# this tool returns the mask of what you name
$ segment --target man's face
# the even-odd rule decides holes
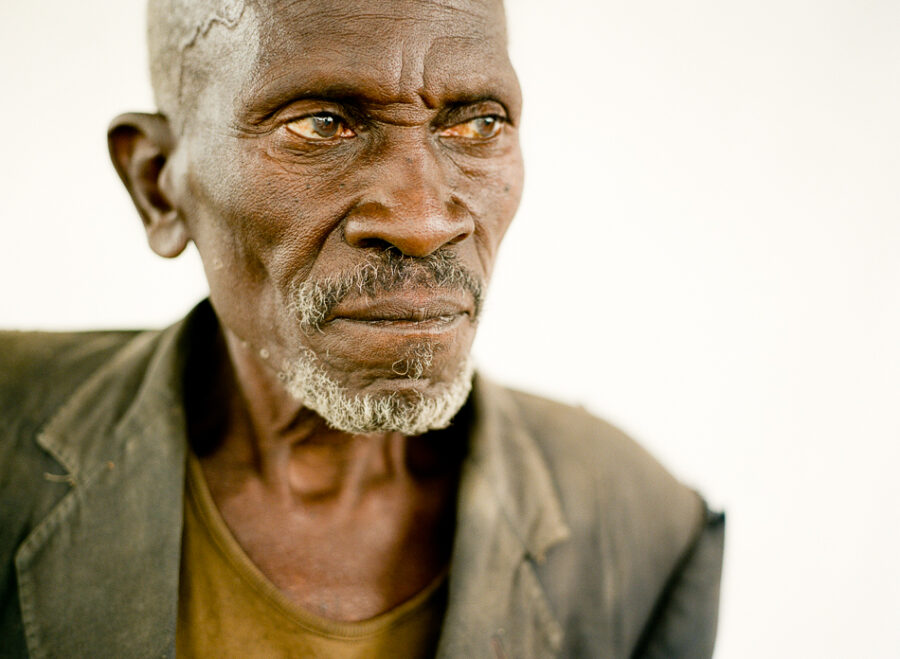
[[[203,260],[215,309],[226,329],[278,372],[302,358],[314,358],[320,370],[351,395],[440,395],[461,371],[474,337],[479,287],[487,283],[500,242],[519,204],[523,173],[517,134],[521,94],[506,52],[502,7],[498,0],[341,0],[273,1],[253,14],[247,9],[238,30],[221,38],[234,40],[236,49],[192,102],[170,169],[179,206]]]

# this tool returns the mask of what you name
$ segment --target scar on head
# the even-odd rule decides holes
[[[149,0],[147,5],[149,54],[151,67],[151,78],[158,107],[162,113],[171,116],[178,113],[185,95],[186,69],[186,56],[189,50],[203,41],[217,25],[230,31],[238,27],[247,13],[248,0]]]

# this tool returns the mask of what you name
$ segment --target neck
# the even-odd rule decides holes
[[[357,435],[331,429],[315,412],[306,408],[288,393],[269,364],[239,340],[226,332],[218,341],[207,364],[200,366],[208,375],[203,389],[209,393],[195,418],[205,419],[199,433],[191,432],[195,448],[201,457],[228,466],[230,471],[259,479],[267,490],[294,499],[321,501],[350,491],[361,492],[386,480],[401,479],[429,479],[456,469],[465,446],[464,439],[443,431],[411,439],[394,432]]]

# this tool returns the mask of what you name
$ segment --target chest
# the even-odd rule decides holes
[[[407,479],[389,480],[362,491],[340,491],[312,498],[291,496],[265,487],[261,481],[248,478],[237,489],[225,480],[218,481],[214,468],[198,470],[200,500],[205,497],[213,518],[221,520],[221,532],[233,538],[235,545],[270,583],[295,604],[318,615],[335,620],[361,620],[374,617],[415,596],[446,569],[451,553],[455,504],[450,482],[415,483]]]

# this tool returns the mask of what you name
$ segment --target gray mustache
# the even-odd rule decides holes
[[[424,257],[411,257],[403,254],[393,247],[370,255],[354,269],[337,277],[299,282],[292,286],[289,305],[304,330],[318,330],[335,307],[349,295],[365,295],[373,298],[380,293],[398,290],[411,286],[466,292],[474,299],[474,320],[479,317],[483,304],[485,288],[483,279],[462,265],[455,253],[446,248]]]

